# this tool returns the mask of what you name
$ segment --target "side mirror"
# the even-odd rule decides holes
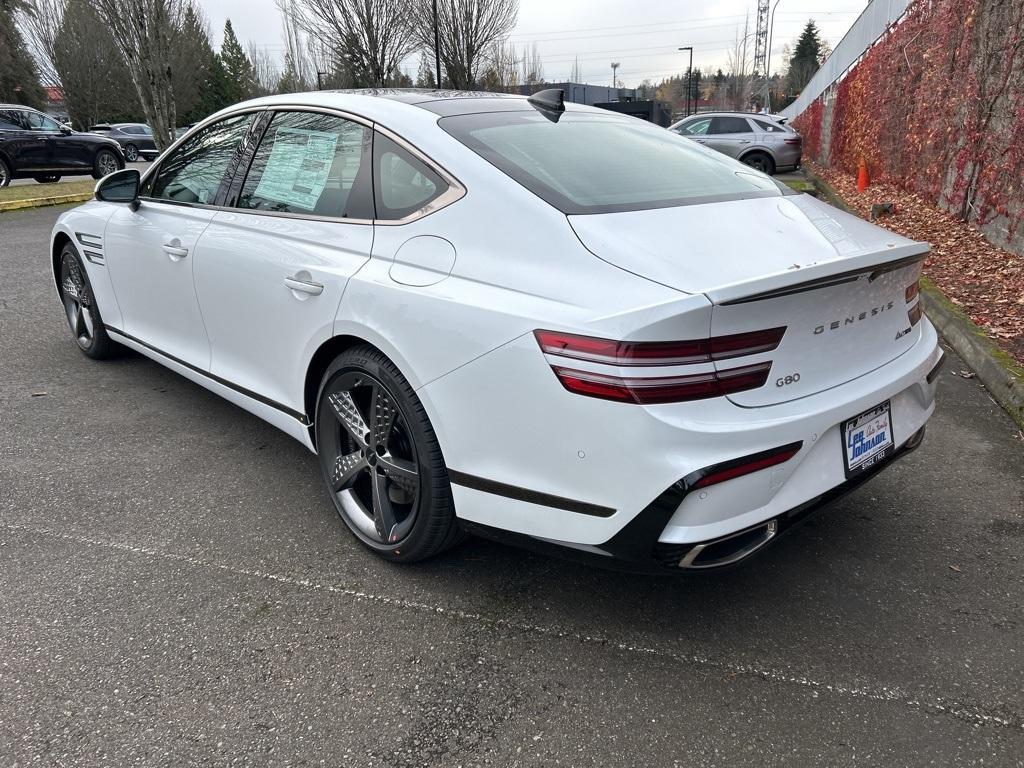
[[[95,187],[95,198],[101,201],[132,204],[133,208],[137,207],[141,181],[140,172],[136,169],[124,169],[110,174],[102,179]]]

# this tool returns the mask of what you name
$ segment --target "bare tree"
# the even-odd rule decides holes
[[[414,17],[413,0],[294,0],[292,7],[296,25],[313,39],[321,40],[332,49],[337,59],[348,62],[348,68],[364,77],[374,86],[385,86],[398,75],[400,63],[417,48],[411,25]]]
[[[274,59],[265,48],[260,48],[250,41],[247,48],[248,56],[253,66],[253,78],[256,91],[260,96],[273,94],[281,77],[281,70]]]
[[[738,27],[733,46],[728,52],[729,77],[726,83],[727,90],[726,97],[731,109],[739,111],[743,111],[747,109],[750,100],[752,81],[750,41],[752,37],[749,31],[749,15],[744,22],[742,28]]]
[[[485,91],[514,93],[518,91],[519,79],[518,67],[519,63],[514,45],[509,43],[495,43],[487,53],[488,65],[479,79],[479,84]]]
[[[151,127],[157,147],[162,150],[172,144],[175,127],[176,111],[172,82],[172,62],[171,41],[180,21],[183,5],[181,0],[90,0],[93,6],[112,32],[129,70],[147,121]]]
[[[437,0],[437,25],[440,57],[451,86],[460,89],[470,89],[475,86],[483,70],[489,63],[487,55],[495,45],[504,41],[516,23],[518,12],[518,0]],[[435,51],[433,8],[434,0],[419,0],[416,9],[415,27],[420,43],[433,55]]]
[[[520,80],[523,85],[534,86],[544,82],[544,77],[543,64],[536,43],[531,43],[526,49],[521,60],[521,67]]]
[[[282,31],[285,44],[286,55],[290,59],[296,80],[304,88],[309,88],[319,68],[303,34],[299,24],[298,14],[296,10],[296,0],[275,0],[282,18]]]
[[[574,63],[569,76],[569,81],[575,83],[582,83],[582,74],[579,62],[578,54],[574,59]]]
[[[41,79],[48,85],[61,85],[61,79],[54,62],[56,41],[65,13],[68,0],[24,0],[24,7],[18,14],[18,20],[25,34],[26,41],[38,65]]]

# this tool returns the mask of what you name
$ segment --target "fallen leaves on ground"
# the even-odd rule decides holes
[[[960,220],[934,205],[890,183],[875,182],[863,193],[856,192],[856,178],[840,172],[825,169],[813,163],[805,163],[831,186],[849,207],[868,220],[873,205],[888,202],[896,203],[896,214],[879,217],[876,223],[906,237],[931,243],[932,251],[924,266],[924,273],[955,304],[978,325],[984,328],[997,343],[1020,363],[1024,363],[1024,258],[995,246],[974,226]]]

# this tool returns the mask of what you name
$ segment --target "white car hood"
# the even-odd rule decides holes
[[[906,239],[804,194],[605,214],[572,215],[567,218],[582,243],[599,258],[640,276],[687,293],[706,293],[780,274],[796,281],[808,273],[798,270],[819,273],[846,268],[846,259],[878,254],[888,257],[911,251],[925,252],[928,246]]]

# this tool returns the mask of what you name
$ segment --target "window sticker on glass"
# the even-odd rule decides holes
[[[315,209],[327,182],[338,140],[338,134],[311,130],[280,127],[276,131],[270,156],[254,194],[258,197],[310,210]]]

